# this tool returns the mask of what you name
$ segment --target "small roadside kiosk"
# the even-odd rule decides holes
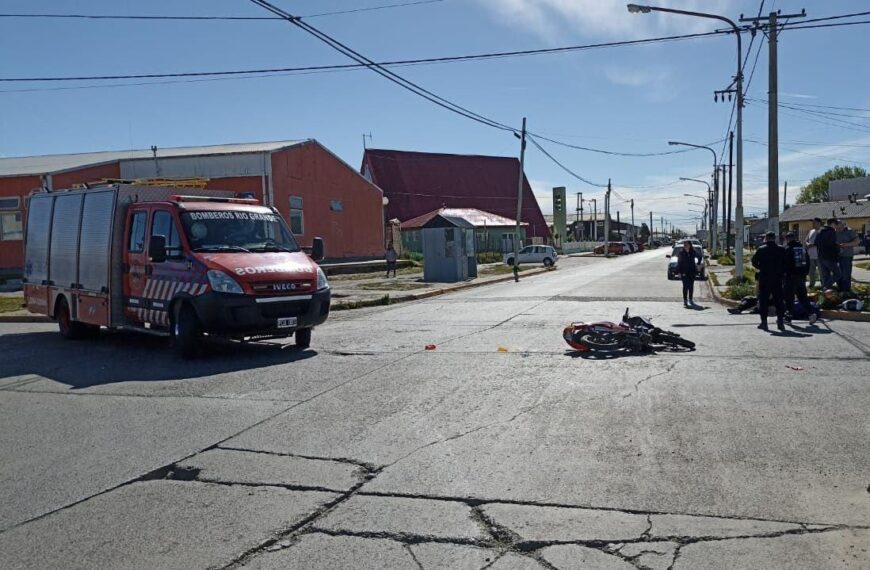
[[[421,227],[421,237],[424,262],[424,281],[450,283],[462,281],[478,276],[474,238],[474,225],[462,218],[438,214]]]

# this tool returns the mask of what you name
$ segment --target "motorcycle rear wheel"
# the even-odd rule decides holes
[[[589,332],[584,332],[577,335],[577,341],[589,347],[591,350],[599,352],[615,352],[623,349],[624,346],[621,338],[612,334],[604,334]]]

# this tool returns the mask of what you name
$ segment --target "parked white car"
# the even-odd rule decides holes
[[[557,252],[552,246],[540,245],[531,245],[522,248],[518,253],[519,264],[536,264],[540,263],[548,267],[554,265],[558,258]],[[514,265],[514,254],[511,252],[504,255],[504,262],[508,265]]]

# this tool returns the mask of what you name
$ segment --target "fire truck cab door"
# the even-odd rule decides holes
[[[147,279],[147,273],[150,269],[147,247],[149,208],[132,206],[129,212],[127,220],[124,262],[124,292],[125,314],[128,320],[136,325],[145,323],[146,305],[144,291]]]

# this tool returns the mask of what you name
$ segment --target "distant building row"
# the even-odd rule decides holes
[[[485,239],[499,250],[508,246],[503,234],[511,233],[515,223],[519,160],[509,157],[472,156],[366,149],[359,172],[315,140],[306,140],[9,158],[0,159],[0,275],[19,274],[23,265],[23,243],[26,197],[34,192],[59,190],[109,179],[207,179],[206,187],[249,194],[278,209],[302,245],[310,245],[313,237],[324,237],[329,259],[369,258],[382,255],[385,243],[396,238],[390,230],[421,216],[433,215],[443,208],[477,209],[483,217],[499,220],[505,230]],[[524,175],[524,205],[522,215],[524,235],[548,243],[551,234]]]

